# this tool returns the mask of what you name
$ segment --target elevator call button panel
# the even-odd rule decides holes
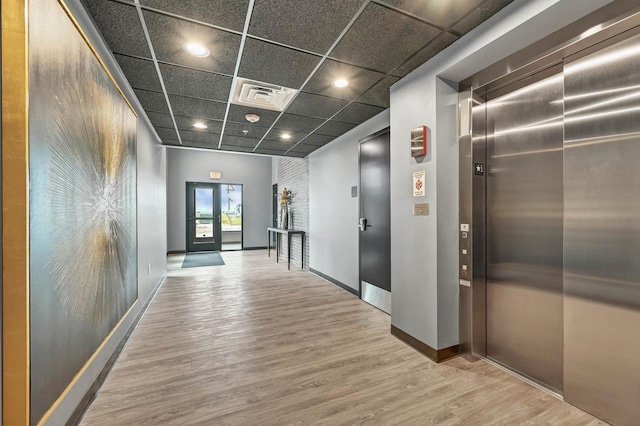
[[[470,286],[470,281],[468,281],[470,277],[470,268],[468,267],[470,259],[469,256],[469,248],[470,242],[469,240],[470,224],[466,223],[460,223],[460,257],[459,261],[460,269],[459,271],[460,285],[466,285]]]

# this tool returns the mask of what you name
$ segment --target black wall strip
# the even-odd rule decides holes
[[[310,268],[310,272],[336,285],[358,297],[360,297],[360,294],[358,290],[354,289],[347,285],[339,281],[312,268]]]

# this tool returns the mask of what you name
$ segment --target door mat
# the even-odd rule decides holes
[[[222,258],[219,252],[204,252],[202,253],[187,253],[183,262],[182,268],[187,268],[200,267],[213,266],[226,265]]]

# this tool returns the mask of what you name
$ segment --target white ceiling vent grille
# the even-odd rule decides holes
[[[288,105],[297,92],[297,90],[285,87],[241,78],[237,78],[232,103],[252,107],[277,111],[283,111]]]

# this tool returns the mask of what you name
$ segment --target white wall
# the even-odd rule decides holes
[[[456,130],[457,112],[457,83],[481,70],[607,4],[611,0],[517,0],[422,66],[391,87],[391,109],[359,126],[309,156],[310,178],[310,232],[313,236],[310,248],[310,266],[353,288],[358,289],[358,201],[350,197],[350,187],[358,183],[357,140],[391,124],[392,324],[434,348],[439,349],[458,344],[458,151]],[[409,137],[411,129],[425,124],[431,128],[430,154],[417,161],[409,156]],[[419,170],[426,171],[426,196],[414,198],[411,191],[412,173]],[[430,215],[425,217],[412,216],[412,204],[416,202],[427,202],[430,206]]]
[[[455,97],[455,83],[448,83],[443,80],[459,81],[544,37],[610,2],[606,0],[539,0],[535,1],[517,0],[422,66],[391,87],[391,137],[392,309],[392,324],[434,348],[441,349],[457,343],[458,287],[457,262],[458,192],[457,184],[458,166],[456,138]],[[410,130],[420,125],[428,125],[431,130],[430,156],[420,163],[410,157],[408,147]],[[426,170],[426,196],[414,199],[410,188],[412,171]],[[417,201],[430,203],[430,217],[412,217],[411,204]]]
[[[47,421],[46,425],[58,425],[65,424],[111,356],[141,310],[150,297],[153,290],[162,280],[166,272],[166,153],[157,136],[110,51],[93,25],[91,20],[84,10],[79,0],[66,0],[67,4],[87,35],[91,42],[138,113],[137,189],[138,203],[138,301],[120,325],[62,400]],[[151,274],[147,269],[151,264]]]
[[[167,160],[168,167],[167,182],[167,230],[169,251],[184,251],[186,246],[186,182],[205,182],[235,184],[243,184],[243,244],[244,248],[267,247],[266,227],[271,226],[272,207],[271,200],[272,159],[266,156],[239,154],[190,149],[168,149]],[[213,181],[209,177],[210,171],[221,171],[222,179]]]
[[[351,186],[357,186],[359,181],[358,170],[359,165],[358,148],[359,140],[389,126],[389,110],[386,110],[371,119],[309,155],[309,191],[310,213],[310,267],[356,290],[359,290],[358,261],[359,252],[358,241],[358,226],[359,208],[358,197],[351,198]]]

